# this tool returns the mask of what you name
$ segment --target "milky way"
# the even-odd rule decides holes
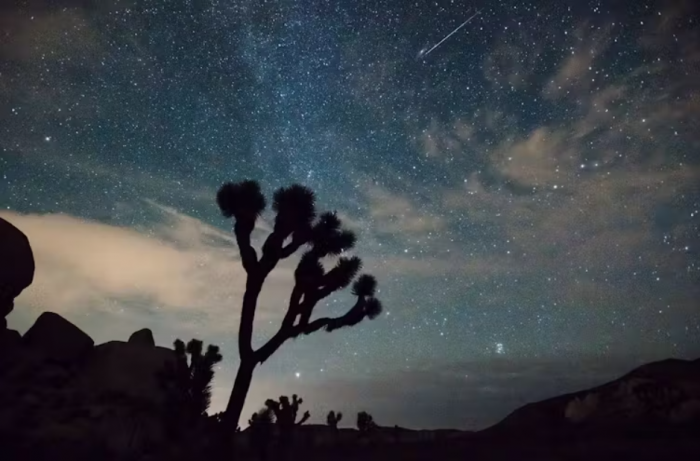
[[[306,337],[289,344],[259,369],[244,413],[252,413],[266,398],[298,392],[318,423],[328,410],[369,411],[380,424],[420,427],[480,428],[495,422],[523,403],[603,382],[651,359],[700,356],[700,237],[700,29],[695,1],[631,2],[616,10],[600,2],[293,1],[133,0],[47,2],[34,0],[0,9],[0,215],[27,232],[37,258],[36,283],[19,298],[8,325],[23,332],[44,309],[59,312],[100,341],[121,339],[143,326],[153,329],[158,344],[196,337],[221,346],[225,359],[217,373],[213,410],[224,407],[237,363],[236,326],[243,280],[234,240],[213,199],[221,182],[257,178],[267,193],[297,181],[316,190],[319,208],[335,210],[359,236],[358,253],[379,280],[385,313],[350,330]],[[257,342],[275,332],[290,289],[292,265],[286,265],[268,281],[256,320]],[[414,57],[461,24],[470,8],[481,13],[422,61]],[[352,298],[343,292],[318,308],[340,314]],[[264,215],[256,239],[264,237],[271,215]]]

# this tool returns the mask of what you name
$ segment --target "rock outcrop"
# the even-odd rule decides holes
[[[162,445],[165,437],[163,413],[165,396],[158,380],[159,374],[166,364],[175,362],[177,356],[173,350],[155,346],[150,330],[142,330],[132,335],[129,342],[113,341],[95,346],[92,338],[57,313],[43,313],[21,339],[16,331],[6,330],[0,335],[0,342],[11,344],[12,348],[0,348],[0,358],[4,357],[5,363],[0,379],[0,435],[42,445],[56,441],[78,445],[97,444],[112,453],[143,453],[147,448]]]
[[[155,346],[145,346],[138,343],[111,341],[97,346],[82,371],[80,385],[86,389],[98,389],[104,392],[116,394],[129,398],[158,405],[162,404],[164,396],[158,380],[158,372],[166,367],[168,363],[175,363],[176,357],[173,350]]]
[[[136,331],[129,338],[128,343],[141,345],[147,347],[154,347],[155,343],[152,331],[147,328]]]
[[[0,218],[0,330],[4,330],[7,324],[5,318],[14,308],[14,299],[26,288],[32,283],[35,269],[35,264],[32,250],[27,238],[21,231],[4,219]]]
[[[94,345],[93,339],[76,326],[59,315],[51,312],[44,312],[38,318],[34,324],[23,336],[23,341],[27,347],[41,354],[46,359],[64,363],[75,364],[83,361],[92,350]]]

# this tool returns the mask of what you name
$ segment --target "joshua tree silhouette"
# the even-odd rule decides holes
[[[170,419],[172,424],[194,424],[198,418],[205,415],[211,401],[211,383],[214,376],[214,366],[222,360],[218,346],[209,345],[203,355],[203,342],[194,338],[186,344],[178,338],[174,343],[174,348],[177,359],[176,364],[165,368],[160,376],[161,384],[166,389],[168,398],[168,407],[172,414]]]
[[[337,430],[338,424],[342,419],[342,415],[343,416],[341,412],[338,412],[330,411],[327,416],[327,425],[333,428]]]
[[[377,283],[373,276],[365,274],[358,277],[353,286],[353,293],[358,300],[345,314],[338,317],[325,317],[311,320],[312,313],[318,302],[351,284],[361,267],[361,260],[357,257],[340,256],[352,248],[357,240],[353,232],[341,229],[341,222],[334,212],[324,212],[317,217],[314,192],[304,186],[296,185],[279,189],[274,193],[272,207],[276,214],[273,231],[264,242],[260,258],[251,244],[251,235],[257,219],[266,207],[266,201],[257,181],[248,180],[238,183],[226,183],[219,189],[216,199],[223,216],[235,220],[233,229],[247,277],[239,327],[238,344],[240,363],[226,411],[226,421],[232,429],[237,426],[256,366],[266,361],[285,341],[323,329],[330,332],[343,327],[354,326],[366,318],[373,319],[381,313],[381,303],[374,296]],[[304,246],[308,248],[302,256],[295,271],[295,285],[292,290],[286,314],[277,333],[256,351],[251,344],[257,300],[266,278],[280,260],[290,257]],[[326,273],[321,261],[328,256],[339,256],[336,266]]]
[[[376,424],[373,419],[371,415],[364,411],[358,413],[357,418],[357,425],[359,432],[366,433],[376,428]]]
[[[278,401],[269,398],[264,405],[273,413],[276,424],[279,429],[279,438],[278,443],[279,453],[279,457],[284,458],[288,457],[295,428],[305,423],[310,417],[310,412],[306,410],[298,422],[297,419],[299,408],[304,400],[299,398],[294,394],[291,400],[286,396],[281,396]]]
[[[301,425],[309,419],[310,415],[310,411],[305,411],[301,419],[297,422],[297,418],[299,407],[303,403],[303,399],[298,398],[297,394],[293,394],[291,402],[287,396],[281,396],[278,401],[269,398],[265,403],[265,406],[273,412],[276,422],[282,430],[295,425]]]
[[[273,434],[272,431],[275,420],[275,416],[273,411],[270,407],[265,407],[252,415],[248,421],[251,434],[251,441],[254,449],[256,450],[261,461],[266,461],[269,456],[270,447]]]

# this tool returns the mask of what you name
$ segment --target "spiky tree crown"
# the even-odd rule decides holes
[[[357,425],[358,429],[362,432],[366,432],[376,427],[376,425],[371,415],[364,411],[360,411],[357,416]]]
[[[355,247],[356,237],[353,232],[342,228],[342,223],[335,212],[324,212],[317,215],[315,207],[315,195],[311,190],[298,184],[278,189],[273,195],[272,208],[276,213],[274,230],[263,246],[263,254],[259,261],[255,251],[250,247],[249,235],[255,220],[265,207],[265,200],[256,181],[248,181],[237,183],[226,183],[219,190],[217,201],[225,217],[235,217],[237,226],[240,220],[246,221],[245,229],[237,228],[237,235],[244,265],[249,274],[257,272],[263,277],[280,259],[284,259],[303,246],[308,246],[308,250],[304,252],[295,270],[296,294],[292,299],[297,305],[290,304],[287,319],[282,325],[287,338],[310,333],[322,328],[328,331],[355,325],[366,318],[374,319],[382,312],[382,305],[375,297],[377,283],[375,278],[368,274],[358,275],[363,263],[357,256],[340,256]],[[314,323],[310,319],[313,308],[317,302],[334,292],[353,284],[353,293],[359,301],[343,316]],[[327,272],[323,266],[322,258],[329,257],[338,257],[334,267]],[[259,361],[264,361],[274,349],[271,344],[266,350]],[[249,313],[247,319],[253,318]],[[277,347],[281,342],[275,341]]]
[[[264,196],[261,191],[259,184],[256,181],[249,180],[239,183],[225,183],[219,190],[216,198],[220,209],[223,215],[228,218],[233,217],[237,219],[246,219],[257,218],[264,210],[266,206],[266,201]]]
[[[214,368],[222,359],[218,346],[212,345],[207,346],[206,354],[202,354],[203,348],[203,342],[196,339],[191,340],[186,344],[178,338],[174,342],[174,351],[177,358],[176,366],[168,366],[161,375],[161,382],[169,391],[172,405],[180,405],[181,409],[192,416],[205,414],[211,402],[211,385],[214,375]]]
[[[269,425],[275,423],[275,415],[273,411],[268,407],[264,407],[257,412],[253,413],[251,417],[248,422],[249,426],[265,425]]]
[[[291,402],[287,396],[281,396],[278,401],[269,398],[265,403],[266,407],[274,413],[277,424],[281,426],[287,426],[300,425],[307,421],[310,416],[310,412],[306,411],[298,422],[296,421],[300,405],[303,403],[303,399],[298,398],[297,394],[293,394]]]
[[[277,214],[275,221],[275,227],[284,232],[302,231],[310,228],[312,222],[316,215],[315,206],[315,195],[310,189],[296,184],[286,188],[281,188],[276,191],[273,196],[273,209]]]
[[[343,415],[341,412],[337,412],[337,413],[331,410],[328,414],[327,417],[327,424],[332,427],[337,428],[338,423],[342,420]]]

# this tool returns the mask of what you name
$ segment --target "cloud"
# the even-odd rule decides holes
[[[523,88],[531,83],[542,52],[541,41],[536,41],[522,32],[514,38],[509,34],[507,39],[496,45],[486,57],[483,66],[485,78],[497,88],[508,87],[513,90]],[[515,41],[519,43],[510,43]]]
[[[509,140],[517,131],[518,119],[511,114],[492,108],[479,108],[470,115],[461,116],[448,123],[442,123],[433,118],[427,125],[418,129],[410,136],[415,147],[421,155],[433,161],[445,162],[453,171],[460,172],[459,167],[464,165],[465,160],[469,160],[473,165],[478,165],[487,152],[491,150],[494,139]]]
[[[573,92],[579,93],[591,87],[596,78],[597,73],[594,64],[596,60],[606,49],[610,43],[612,25],[596,26],[583,21],[570,35],[571,53],[560,65],[556,73],[545,86],[542,93],[547,98],[558,98]]]
[[[403,276],[434,277],[442,278],[446,276],[457,277],[462,277],[471,281],[488,279],[495,276],[509,274],[514,275],[522,270],[518,267],[513,265],[510,259],[495,254],[472,257],[459,251],[456,247],[455,250],[447,252],[440,257],[421,254],[420,257],[394,256],[379,258],[371,256],[362,258],[367,268],[378,274],[390,273],[399,274]]]
[[[369,214],[368,218],[373,222],[376,231],[383,234],[400,234],[404,236],[420,235],[441,230],[444,225],[444,220],[438,216],[423,212],[406,197],[393,193],[388,190],[374,184],[368,184],[363,190],[369,202],[368,207]]]
[[[617,125],[618,109],[624,101],[623,98],[628,95],[628,89],[625,85],[619,84],[615,84],[605,87],[598,92],[594,92],[587,98],[582,98],[583,105],[586,112],[584,116],[575,123],[573,131],[574,138],[582,138],[596,132],[600,132],[603,127],[609,127]]]
[[[71,316],[98,311],[113,315],[141,315],[143,309],[157,310],[164,316],[189,315],[198,317],[198,326],[212,332],[236,331],[237,316],[245,285],[245,273],[241,266],[234,240],[229,234],[170,208],[151,203],[162,219],[155,225],[136,230],[60,214],[22,214],[3,211],[0,215],[27,234],[35,253],[36,267],[35,283],[18,298],[14,315],[26,315],[22,311],[53,311]],[[283,307],[293,283],[293,271],[283,263],[270,276],[260,299],[259,321],[264,322],[276,318],[284,312]]]
[[[589,90],[576,93],[576,105],[565,120],[521,130],[518,123],[504,125],[498,136],[489,136],[491,125],[484,116],[462,117],[443,125],[434,122],[429,129],[432,139],[459,141],[457,147],[438,142],[430,158],[449,165],[451,186],[437,189],[439,206],[430,207],[448,218],[446,228],[458,226],[463,217],[474,229],[488,229],[494,240],[511,250],[511,266],[522,267],[517,273],[519,280],[556,278],[557,282],[547,289],[551,297],[586,306],[605,306],[619,304],[632,289],[648,295],[654,284],[639,285],[641,276],[650,282],[681,274],[687,283],[694,275],[689,258],[679,249],[696,241],[691,222],[672,212],[679,199],[689,200],[697,194],[700,172],[696,162],[688,157],[682,143],[694,144],[700,140],[696,132],[685,128],[700,112],[697,84],[687,82],[674,86],[642,86],[639,81],[650,78],[647,69],[633,69],[593,91],[586,85],[568,87]],[[683,58],[654,69],[656,77],[672,79],[675,73],[687,74],[683,62],[694,54],[684,47]],[[608,32],[603,28],[591,38],[580,38],[596,43],[591,52],[596,57],[606,46]],[[461,141],[456,129],[458,125],[470,126],[469,138]],[[491,258],[494,252],[477,251],[474,260]],[[561,68],[561,75],[573,75],[573,64]],[[510,274],[497,263],[492,274]],[[686,305],[688,300],[678,300],[677,305]]]
[[[421,132],[418,137],[418,147],[427,158],[438,158],[450,160],[461,153],[472,141],[476,133],[475,127],[462,120],[456,120],[452,126],[447,129],[439,124],[434,118],[428,127]]]
[[[648,254],[655,246],[654,222],[649,219],[656,207],[670,200],[684,186],[689,187],[700,178],[700,169],[688,165],[664,171],[650,171],[643,168],[629,166],[627,171],[618,171],[610,175],[602,174],[578,178],[555,190],[551,188],[532,195],[515,195],[484,186],[477,174],[473,175],[464,186],[444,192],[444,206],[460,209],[474,222],[486,222],[496,225],[511,242],[515,253],[525,252],[538,258],[538,266],[565,267],[579,266],[592,267],[605,261],[608,266],[627,270],[639,254]],[[612,260],[608,257],[613,254],[618,255]],[[659,254],[660,260],[666,260]]]
[[[39,60],[60,60],[69,57],[73,59],[78,55],[82,58],[93,57],[100,51],[102,47],[98,32],[92,25],[82,8],[65,8],[50,13],[38,12],[20,15],[13,11],[5,12],[0,23],[0,30],[7,32],[6,38],[0,47],[0,56],[6,59],[29,63]]]
[[[564,132],[543,127],[539,127],[534,130],[524,139],[502,143],[491,155],[491,162],[502,175],[517,182],[522,185],[530,187],[541,187],[568,182],[571,169],[570,164],[576,164],[578,156],[571,144],[566,143],[567,137]]]

